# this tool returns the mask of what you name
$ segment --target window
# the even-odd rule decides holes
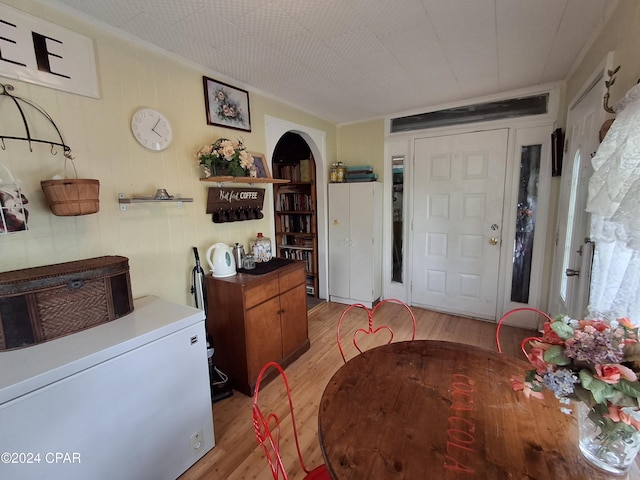
[[[548,112],[549,93],[545,94],[497,101],[442,110],[391,119],[390,133],[403,132],[448,126],[519,117],[543,114]]]

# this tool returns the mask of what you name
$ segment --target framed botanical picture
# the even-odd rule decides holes
[[[207,77],[203,75],[203,82],[207,121],[207,124],[251,132],[250,110],[249,103],[249,95],[247,91],[232,86]]]
[[[269,169],[264,155],[260,153],[248,152],[253,158],[254,164],[256,168],[257,174],[257,178],[272,178],[272,176]]]

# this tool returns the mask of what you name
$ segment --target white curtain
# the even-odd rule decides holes
[[[589,183],[587,211],[591,213],[591,240],[595,242],[595,246],[589,307],[590,315],[603,315],[607,317],[626,316],[640,324],[640,84],[630,90],[614,108],[617,116],[592,161],[594,173]]]

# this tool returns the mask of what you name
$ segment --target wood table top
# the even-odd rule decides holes
[[[510,381],[511,375],[522,375],[530,366],[527,362],[473,346],[449,342],[420,340],[394,343],[368,350],[350,360],[334,374],[323,393],[319,410],[319,434],[321,447],[328,469],[334,479],[390,480],[395,479],[485,479],[596,480],[618,478],[591,467],[579,452],[577,426],[574,416],[562,413],[558,402],[550,392],[545,392],[545,401],[525,397],[522,392],[513,391]]]

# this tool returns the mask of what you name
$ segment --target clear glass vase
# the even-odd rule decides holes
[[[578,402],[579,449],[583,456],[593,465],[607,472],[618,474],[624,474],[635,460],[640,448],[640,433],[632,427],[621,422],[616,423],[602,417],[602,415],[593,411],[582,402]]]

